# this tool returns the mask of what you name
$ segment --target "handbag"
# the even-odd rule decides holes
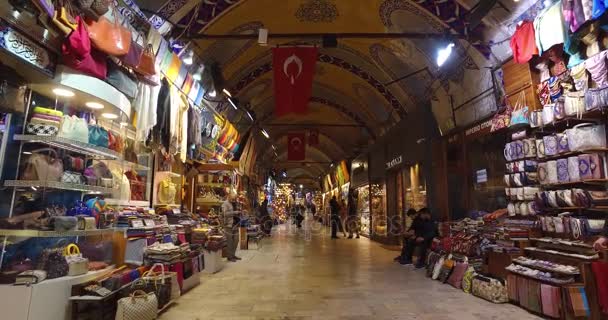
[[[69,270],[69,266],[66,260],[63,256],[63,247],[59,248],[48,248],[43,250],[40,257],[38,261],[38,265],[37,269],[47,271],[47,279],[52,279],[62,277],[68,275]]]
[[[157,194],[159,203],[164,204],[171,204],[175,202],[175,198],[177,193],[177,189],[176,184],[174,184],[170,179],[166,179],[162,181],[161,181],[159,185],[158,193]]]
[[[570,182],[570,178],[568,172],[568,159],[564,158],[556,160],[557,172],[557,182],[559,183],[563,183]]]
[[[84,158],[67,155],[63,157],[63,166],[65,170],[74,171],[82,171],[85,169],[84,166],[84,162],[85,162]]]
[[[138,289],[128,297],[119,299],[117,303],[117,309],[115,319],[118,320],[130,320],[134,319],[141,320],[152,320],[157,318],[158,302],[155,294],[151,292],[147,293]]]
[[[511,113],[511,121],[510,126],[521,124],[530,124],[530,118],[529,109],[526,103],[526,95],[524,91],[520,91],[516,102],[512,112]]]
[[[572,128],[565,131],[567,135],[570,150],[575,151],[582,151],[587,149],[602,148],[606,148],[606,142],[605,125],[597,125],[589,123],[585,123],[577,125]]]
[[[491,128],[490,131],[493,132],[510,126],[511,116],[511,109],[509,105],[506,105],[504,109],[502,111],[498,111],[493,117],[491,122],[492,122]]]
[[[57,125],[48,124],[34,123],[28,123],[26,129],[27,133],[35,135],[44,136],[56,136],[59,131],[59,126]]]
[[[79,184],[84,184],[84,180],[83,176],[79,173],[70,171],[64,171],[61,180],[62,183]]]
[[[441,256],[441,255],[435,252],[430,252],[427,257],[426,266],[426,277],[431,277],[433,272],[434,266]]]
[[[121,26],[118,22],[118,13],[115,7],[112,8],[113,22],[102,16],[97,20],[91,19],[89,18],[85,19],[91,42],[95,48],[109,55],[116,56],[122,56],[128,54],[131,43],[131,31]]]
[[[112,131],[108,131],[108,148],[115,151],[121,154],[124,150],[124,141],[122,137],[121,136],[111,132]]]
[[[455,261],[452,259],[452,255],[450,255],[445,259],[444,259],[439,275],[437,279],[438,280],[443,283],[446,283],[455,265]]]
[[[456,262],[456,263],[447,281],[449,284],[458,289],[462,289],[462,281],[465,274],[468,269],[468,260],[465,256],[465,258],[463,262]]]
[[[145,184],[138,175],[137,173],[131,170],[124,173],[125,175],[129,180],[130,184],[131,196],[131,200],[138,201],[143,201],[145,198]]]
[[[89,132],[87,123],[84,119],[73,116],[64,115],[60,131],[59,130],[58,137],[59,137],[84,143],[89,143]]]
[[[55,150],[50,148],[45,148],[32,151],[32,155],[29,156],[26,162],[25,168],[21,177],[22,180],[61,181],[63,173],[63,162],[57,158],[57,154]],[[44,151],[48,151],[51,155],[40,154]]]
[[[163,266],[159,274],[152,270],[147,271],[142,275],[142,279],[149,284],[154,288],[154,292],[158,299],[158,307],[162,308],[173,299],[172,296],[173,291],[172,287],[175,286],[179,292],[179,286],[177,282],[177,274],[174,272],[176,281],[175,285],[171,282],[171,275],[166,273],[163,265],[161,264],[155,264]]]
[[[577,118],[581,118],[583,113],[586,111],[585,98],[584,92],[568,92],[564,98],[564,111],[567,116],[576,116]]]
[[[104,54],[92,48],[88,32],[86,28],[85,24],[79,16],[76,17],[77,24],[77,28],[67,36],[62,45],[62,55],[61,57],[64,64],[76,70],[91,76],[101,79],[105,79],[107,75],[107,67],[106,58]]]
[[[113,62],[110,62],[108,66],[108,72],[107,77],[105,81],[124,94],[130,99],[134,99],[137,95],[137,82],[134,76],[130,74],[127,70],[122,68]]]
[[[548,105],[544,105],[542,110],[543,118],[543,125],[547,125],[553,123],[555,119],[554,114],[554,105],[552,104],[546,104]]]
[[[430,277],[434,280],[436,280],[438,279],[441,272],[444,261],[447,258],[443,256],[437,260],[437,261],[433,269],[432,277]]]
[[[472,282],[473,278],[477,275],[474,268],[470,266],[471,267],[468,267],[463,277],[462,284],[462,290],[466,293],[471,293],[472,287]]]
[[[106,148],[108,148],[109,144],[108,140],[109,140],[108,132],[107,130],[100,126],[94,125],[88,126],[89,143],[96,146]]]
[[[602,109],[608,105],[608,87],[603,87],[601,88],[592,88],[588,89],[585,93],[585,107],[587,111]]]
[[[113,182],[113,198],[124,200],[130,200],[131,196],[130,183],[127,177],[121,172],[116,170],[112,170]]]
[[[535,110],[530,112],[530,126],[533,128],[542,127],[543,125],[542,110]]]
[[[18,274],[14,282],[15,285],[30,285],[39,283],[43,281],[47,278],[47,272],[43,270],[27,270]]]
[[[152,44],[147,44],[141,56],[140,61],[136,67],[135,65],[134,71],[144,76],[154,76],[156,73],[155,58],[156,60],[152,46]]]
[[[88,259],[84,258],[80,252],[79,247],[75,244],[70,244],[64,248],[63,254],[68,264],[69,269],[68,274],[70,276],[75,276],[85,274],[88,272]]]
[[[131,45],[129,46],[129,50],[127,54],[119,58],[123,65],[130,68],[135,68],[140,64],[142,55],[145,49],[138,42],[141,36],[142,35],[138,32],[137,39],[131,39]]]
[[[25,81],[15,70],[0,63],[0,111],[10,113],[16,112],[21,114],[25,112],[26,104],[26,97],[27,87],[24,85]]]
[[[472,291],[473,295],[494,303],[504,303],[508,302],[508,292],[505,284],[496,279],[487,277],[480,275],[476,275],[472,281]]]

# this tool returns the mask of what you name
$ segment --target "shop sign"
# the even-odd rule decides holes
[[[0,30],[0,46],[21,59],[37,67],[53,74],[55,65],[51,61],[47,51],[21,34],[10,28],[6,27]]]
[[[488,180],[487,169],[484,169],[476,171],[476,182],[479,183],[486,183]]]
[[[401,164],[403,161],[403,156],[401,155],[397,157],[388,162],[386,162],[386,168],[387,170],[392,168],[396,166]]]
[[[489,134],[491,129],[492,123],[492,119],[489,119],[465,130],[465,137],[470,138],[484,135]]]

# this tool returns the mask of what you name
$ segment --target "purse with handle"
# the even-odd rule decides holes
[[[131,43],[131,32],[119,24],[118,12],[115,7],[112,8],[113,22],[102,16],[97,20],[85,18],[89,33],[89,36],[93,45],[99,50],[107,54],[118,57],[126,55],[129,51]]]
[[[85,274],[88,272],[88,263],[89,263],[88,259],[84,258],[80,252],[79,247],[75,244],[71,244],[66,246],[64,250],[63,254],[68,264],[69,269],[67,274],[70,276],[75,276]]]
[[[122,298],[118,300],[115,320],[152,320],[157,318],[158,302],[156,295],[152,292],[148,293],[140,290],[136,290],[128,297]]]
[[[27,160],[25,169],[21,177],[22,180],[31,180],[54,181],[60,181],[63,174],[63,164],[61,160],[57,158],[57,154],[55,150],[50,148],[44,148],[42,149],[34,150]],[[47,155],[40,153],[48,151],[51,155]]]

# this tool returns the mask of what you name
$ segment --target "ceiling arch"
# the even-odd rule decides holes
[[[457,0],[292,0],[287,1],[267,0],[164,0],[158,16],[176,23],[174,34],[183,33],[194,38],[197,54],[205,59],[220,62],[228,89],[242,102],[248,103],[258,119],[254,126],[260,126],[269,131],[273,139],[284,139],[289,129],[278,126],[283,122],[299,125],[311,120],[319,122],[328,120],[360,126],[355,129],[322,128],[323,139],[334,144],[324,143],[316,150],[311,147],[306,159],[329,158],[349,157],[362,145],[381,135],[409,114],[431,105],[431,99],[440,93],[454,95],[456,104],[468,100],[486,86],[486,78],[478,76],[489,66],[487,45],[479,41],[489,29],[485,22],[469,31],[464,21],[471,1]],[[410,32],[440,34],[449,33],[459,40],[455,52],[459,63],[447,72],[438,69],[435,64],[435,55],[439,44],[432,39],[416,38],[339,38],[337,48],[320,48],[310,104],[310,114],[302,117],[276,118],[273,111],[271,46],[293,44],[321,45],[321,38],[299,37],[299,35],[329,33],[339,34],[368,32],[373,33],[406,33]],[[206,36],[229,34],[255,34],[261,26],[273,33],[295,34],[293,38],[269,39],[269,47],[258,46],[253,38],[224,40]],[[426,70],[394,83],[396,79],[425,68]],[[450,112],[449,108],[433,105],[433,111]],[[284,155],[284,146],[277,145],[279,154]],[[186,32],[182,32],[189,21],[193,21]],[[273,155],[272,149],[268,148],[263,154]],[[435,113],[436,119],[446,116]],[[462,89],[462,83],[470,83]]]

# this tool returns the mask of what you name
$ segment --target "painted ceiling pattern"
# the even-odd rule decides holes
[[[333,131],[324,138],[333,139],[339,145],[353,146],[353,142],[377,137],[412,110],[431,106],[431,98],[457,91],[461,81],[469,82],[494,62],[488,60],[491,49],[483,38],[490,28],[485,21],[470,31],[463,20],[469,11],[462,0],[299,0],[169,0],[165,0],[156,15],[175,24],[171,34],[194,35],[198,33],[213,34],[255,34],[260,27],[268,28],[271,33],[293,33],[408,32],[449,33],[467,41],[457,41],[456,56],[457,66],[446,75],[435,67],[436,42],[429,39],[339,39],[338,47],[332,49],[322,48],[319,55],[312,103],[327,108],[328,114],[342,113],[349,121],[361,126],[361,132],[353,134],[352,130]],[[274,121],[272,95],[272,65],[269,47],[259,47],[254,39],[225,41],[201,39],[197,41],[197,54],[222,66],[228,89],[244,103],[249,103],[261,122]],[[296,38],[279,41],[272,39],[269,46],[303,42]],[[457,98],[464,101],[475,95],[475,88],[468,88]],[[408,78],[392,84],[394,79],[427,68]],[[327,143],[314,152],[332,154]],[[434,111],[447,112],[445,106],[433,107]],[[320,42],[312,40],[303,43],[316,44]]]

